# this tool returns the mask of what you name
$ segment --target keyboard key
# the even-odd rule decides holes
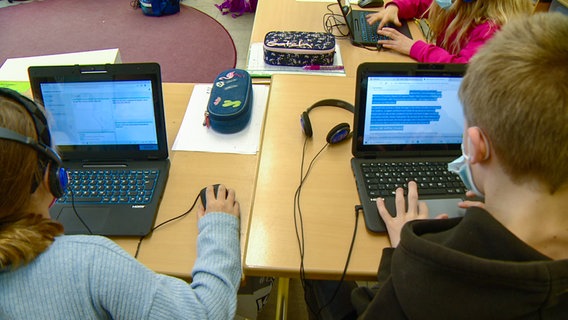
[[[69,186],[66,194],[58,200],[58,203],[84,202],[95,203],[113,203],[144,204],[150,202],[152,197],[156,182],[159,176],[159,170],[126,170],[119,169],[115,170],[69,170]]]
[[[405,190],[405,196],[407,193],[407,182],[413,180],[418,184],[418,189],[419,195],[460,194],[464,194],[466,189],[458,176],[447,171],[447,163],[415,162],[394,162],[388,163],[376,162],[365,162],[360,165],[367,171],[365,181],[367,192],[371,198],[390,196],[394,195],[397,188],[402,186]]]

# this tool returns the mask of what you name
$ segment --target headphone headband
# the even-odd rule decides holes
[[[325,99],[316,102],[303,112],[300,117],[300,121],[302,129],[306,137],[310,138],[313,134],[313,131],[310,119],[308,113],[315,108],[323,106],[333,107],[337,107],[343,109],[352,113],[354,113],[354,106],[351,104],[345,101],[337,99]],[[351,136],[350,127],[348,123],[341,123],[332,128],[329,132],[326,137],[326,141],[331,144],[335,144],[345,140]]]
[[[354,113],[354,106],[351,104],[343,100],[337,99],[324,99],[319,101],[318,101],[311,105],[311,106],[305,111],[309,113],[312,109],[322,106],[327,106],[338,107]]]
[[[49,166],[48,179],[49,187],[50,191],[54,197],[58,198],[62,196],[67,188],[68,182],[67,172],[62,166],[62,161],[58,154],[51,147],[51,137],[45,115],[38,105],[32,100],[24,96],[13,90],[5,88],[0,88],[0,95],[23,106],[33,120],[35,130],[38,138],[37,142],[31,137],[25,136],[7,128],[0,127],[0,139],[10,140],[31,147],[41,155],[45,156],[50,164]],[[39,181],[34,181],[32,188],[32,192],[37,188]]]
[[[46,145],[36,143],[32,138],[22,135],[16,132],[0,126],[0,139],[8,140],[17,142],[31,147],[38,152],[39,152],[48,157],[50,161],[54,162],[59,166],[63,165],[61,159],[57,153],[50,148],[45,146]]]
[[[0,88],[0,95],[12,100],[22,105],[26,110],[33,120],[36,131],[38,138],[38,142],[43,144],[47,146],[51,146],[51,137],[48,129],[47,120],[44,113],[37,105],[34,101],[19,93],[13,90],[6,88]]]

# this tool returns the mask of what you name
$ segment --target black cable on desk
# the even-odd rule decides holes
[[[327,7],[328,13],[323,14],[323,27],[326,33],[332,34],[336,37],[345,37],[349,36],[349,30],[345,21],[343,15],[335,13],[330,7],[334,6],[338,4],[328,4]],[[341,27],[347,28],[347,32],[344,32]],[[337,30],[338,35],[334,33],[334,30]]]
[[[294,196],[294,223],[300,254],[300,278],[303,290],[306,291],[306,282],[304,266],[305,247],[303,221],[300,203],[300,199],[302,187],[310,172],[316,160],[320,155],[329,145],[329,143],[325,144],[317,153],[310,162],[304,175],[304,164],[306,147],[308,139],[306,138],[304,142],[301,159],[300,182]],[[346,275],[355,241],[358,227],[359,211],[362,210],[362,206],[358,205],[355,208],[355,224],[353,234],[344,268],[338,284],[330,300],[316,311],[306,299],[306,304],[310,310],[311,313],[315,315],[317,320],[320,316],[320,313],[329,305],[333,302],[342,285]],[[300,224],[298,227],[298,220]]]
[[[140,247],[143,240],[150,234],[160,227],[166,224],[182,218],[191,212],[194,208],[200,196],[200,193],[198,193],[193,203],[189,209],[183,213],[177,216],[167,220],[153,227],[147,235],[141,236],[138,242],[135,254],[134,253],[134,258],[137,258],[139,253]]]
[[[308,176],[317,158],[325,149],[329,144],[325,144],[318,152],[311,161],[304,176],[304,166],[305,152],[308,139],[306,136],[303,147],[301,164],[300,177],[300,183],[295,193],[294,198],[294,222],[297,240],[298,242],[300,254],[300,279],[302,283],[302,287],[305,288],[305,284],[304,281],[305,277],[304,268],[304,233],[302,213],[301,211],[300,202],[301,191],[303,184]],[[300,224],[300,230],[298,230],[298,219]]]

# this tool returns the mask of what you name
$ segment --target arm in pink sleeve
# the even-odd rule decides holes
[[[423,41],[417,41],[411,48],[410,53],[410,57],[420,62],[431,63],[468,63],[470,59],[478,50],[486,42],[490,39],[499,28],[490,22],[486,22],[475,27],[470,34],[466,44],[458,54],[452,54],[440,47],[433,44],[429,44]]]
[[[421,18],[424,13],[428,8],[431,4],[433,0],[394,0],[386,4],[386,6],[390,5],[391,3],[399,8],[399,15],[398,13],[400,19],[404,19]]]

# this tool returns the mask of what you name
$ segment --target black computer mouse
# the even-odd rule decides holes
[[[200,196],[203,207],[206,208],[206,187],[200,191]],[[214,190],[214,194],[217,196],[218,195],[218,191],[220,184],[214,184],[213,186]],[[227,197],[227,193],[225,193],[225,198]]]
[[[370,8],[381,7],[384,5],[384,1],[382,0],[359,0],[358,2],[358,6],[362,8]]]

